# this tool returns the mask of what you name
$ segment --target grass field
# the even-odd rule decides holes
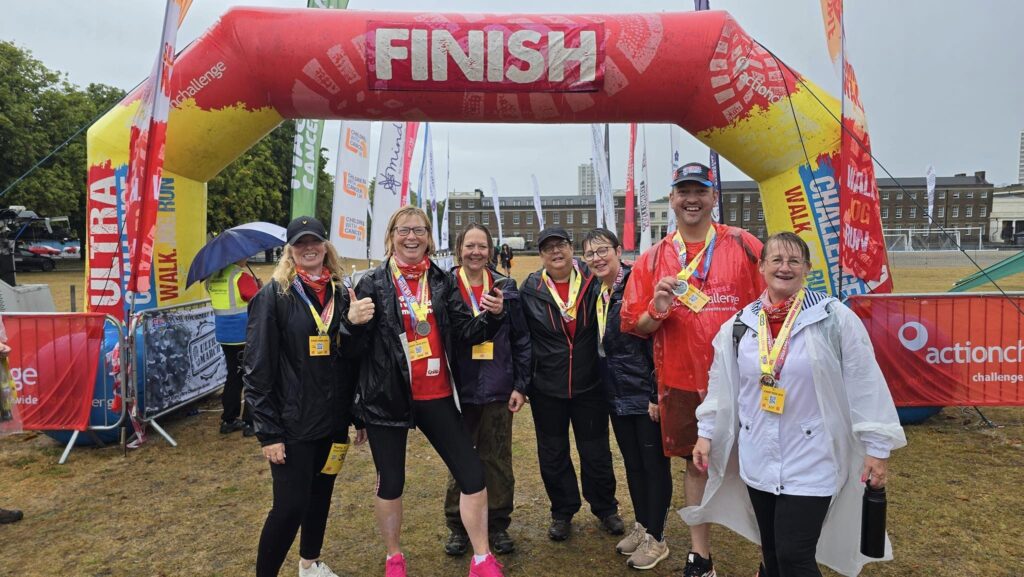
[[[260,528],[270,505],[270,473],[254,440],[218,434],[219,401],[210,399],[195,406],[199,412],[180,411],[161,422],[180,445],[173,449],[158,437],[124,457],[118,447],[74,450],[67,466],[55,464],[62,448],[44,435],[27,434],[0,439],[0,506],[23,508],[27,517],[17,524],[0,526],[0,576],[251,576]],[[889,525],[897,559],[890,563],[868,565],[863,576],[1024,576],[1024,408],[983,409],[999,427],[987,428],[974,411],[948,408],[925,423],[907,428],[909,446],[894,453],[890,464]],[[603,577],[634,574],[614,551],[616,539],[600,532],[596,519],[585,510],[576,516],[573,538],[562,544],[547,540],[548,504],[537,469],[534,433],[528,407],[515,418],[514,463],[517,478],[516,507],[510,532],[517,542],[517,552],[502,559],[508,575],[529,576]],[[353,450],[337,481],[323,557],[340,576],[383,575],[384,552],[373,521],[374,470],[367,446]],[[420,433],[410,435],[403,543],[412,576],[464,576],[468,560],[447,558],[441,549],[447,534],[443,522],[444,466]],[[972,271],[967,263],[943,262],[938,266],[895,262],[894,271],[897,292],[939,292]],[[713,531],[714,553],[719,576],[751,576],[757,568],[757,547],[717,526]],[[677,515],[671,515],[666,534],[673,554],[648,575],[680,575],[688,543],[687,530]],[[81,270],[19,275],[19,282],[48,282],[61,310],[69,310],[69,285],[76,282],[81,292]],[[621,511],[628,522],[632,517],[621,461],[616,457]],[[673,463],[675,508],[683,506],[681,460]],[[514,272],[519,279],[539,265],[537,257],[517,257]],[[1001,282],[1006,290],[1024,290],[1024,278],[1019,275]],[[294,575],[298,547],[294,548],[281,574]]]

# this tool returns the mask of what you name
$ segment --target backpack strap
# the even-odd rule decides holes
[[[740,341],[749,328],[741,321],[742,308],[734,317],[733,328],[733,333],[734,349],[738,357],[738,349]]]

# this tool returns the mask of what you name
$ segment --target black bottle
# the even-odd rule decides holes
[[[869,481],[865,486],[862,509],[861,544],[861,553],[867,557],[876,558],[883,558],[885,551],[885,535],[887,502],[885,488],[873,488]]]

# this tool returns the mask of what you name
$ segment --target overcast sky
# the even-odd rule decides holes
[[[905,0],[884,2],[846,1],[847,54],[857,73],[875,155],[895,177],[922,176],[930,163],[941,177],[984,170],[996,185],[1017,182],[1020,137],[1024,126],[1024,2],[1017,0]],[[28,2],[4,2],[0,38],[27,48],[49,68],[65,72],[73,83],[83,86],[95,81],[129,90],[148,74],[158,48],[164,1],[160,0],[35,0]],[[589,162],[591,148],[589,126],[432,124],[439,182],[443,186],[446,141],[451,143],[451,190],[490,189],[489,178],[495,176],[501,196],[533,193],[526,165],[537,175],[544,194],[575,194],[578,164]],[[711,8],[729,11],[746,31],[797,70],[836,95],[840,86],[827,56],[819,0],[711,0]],[[649,12],[693,10],[692,0],[648,0],[641,2],[602,0],[521,0],[501,2],[481,0],[350,0],[351,9],[457,12],[550,12],[571,13],[623,12],[639,6]],[[187,45],[232,5],[303,7],[306,0],[195,0],[177,38],[179,49]],[[668,127],[648,124],[646,134],[649,170],[655,199],[668,190],[670,165]],[[628,126],[614,125],[611,132],[612,186],[624,188]],[[682,158],[707,162],[707,148],[687,135]],[[337,146],[338,122],[330,122],[323,142],[332,157]],[[727,163],[723,168],[723,179],[747,178]],[[419,166],[418,153],[414,163],[414,179]],[[886,173],[876,166],[879,178]]]

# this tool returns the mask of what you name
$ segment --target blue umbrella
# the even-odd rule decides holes
[[[196,254],[188,272],[186,288],[196,282],[204,280],[231,264],[263,251],[282,246],[286,243],[286,229],[274,224],[263,222],[252,222],[229,229],[211,240]]]

